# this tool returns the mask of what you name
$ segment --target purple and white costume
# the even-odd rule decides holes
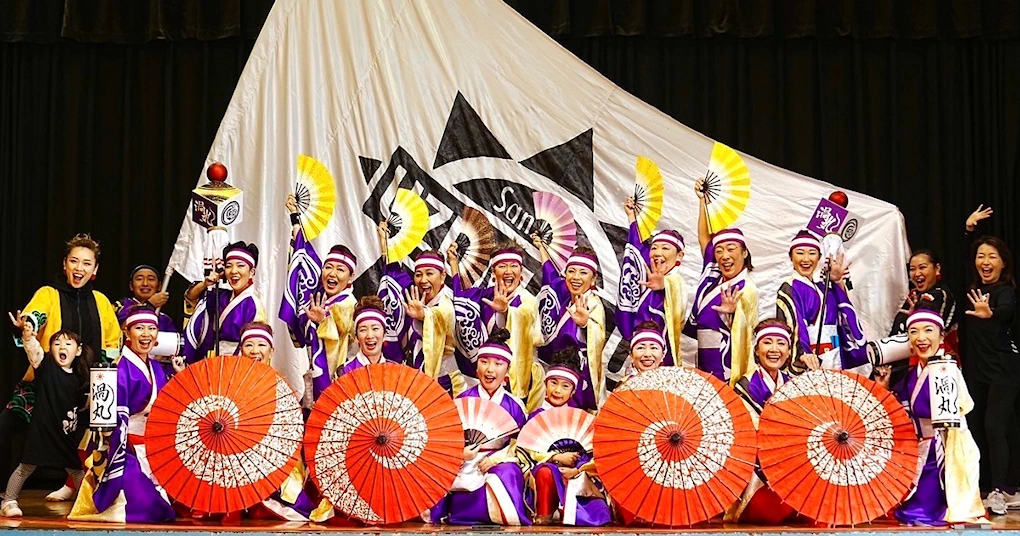
[[[162,365],[152,360],[145,361],[125,346],[117,366],[117,399],[118,425],[110,437],[105,469],[97,484],[93,484],[91,475],[87,477],[68,518],[72,520],[138,523],[154,523],[174,520],[175,514],[169,498],[153,476],[147,460],[143,437],[147,418],[158,392],[167,382],[167,375]]]

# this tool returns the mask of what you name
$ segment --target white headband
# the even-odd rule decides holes
[[[385,317],[381,312],[375,309],[365,309],[359,312],[355,320],[355,327],[359,326],[362,322],[369,321],[376,321],[385,327]]]
[[[431,267],[443,272],[445,271],[445,266],[442,260],[430,255],[420,257],[415,261],[414,268],[415,271],[422,269]]]
[[[568,259],[564,269],[568,268],[572,265],[578,265],[589,269],[594,273],[598,273],[598,265],[596,261],[587,256],[581,255],[571,255]]]
[[[509,262],[516,263],[523,266],[523,258],[520,254],[513,252],[504,252],[496,255],[491,259],[490,264],[491,266],[495,266],[503,262]]]
[[[356,265],[355,261],[351,257],[344,254],[340,252],[330,252],[326,257],[324,263],[337,262],[345,265],[352,273],[354,270]]]
[[[636,347],[641,343],[646,342],[651,342],[656,344],[665,349],[665,341],[662,335],[653,331],[647,330],[642,330],[635,333],[631,341],[631,347],[632,349]]]
[[[148,311],[139,311],[128,316],[124,323],[127,328],[129,328],[136,324],[147,323],[158,326],[158,317],[154,312]]]
[[[272,336],[269,331],[262,327],[251,327],[244,331],[240,339],[239,344],[243,345],[247,340],[259,338],[264,340],[268,343],[270,347],[273,347],[273,343]]]
[[[790,335],[785,329],[779,326],[768,326],[759,330],[755,337],[755,348],[765,337],[778,337],[784,340],[789,344],[791,340]]]
[[[556,378],[565,380],[571,382],[576,387],[579,382],[579,378],[577,374],[571,371],[561,367],[552,367],[546,374],[545,379]]]
[[[919,310],[912,313],[908,318],[906,326],[908,327],[915,323],[922,322],[929,322],[938,326],[941,330],[945,330],[945,324],[943,318],[939,315],[931,311],[923,310]]]
[[[806,247],[816,249],[817,251],[821,251],[821,245],[819,241],[813,237],[799,236],[794,239],[791,244],[790,249],[792,250],[797,248]]]
[[[512,355],[509,349],[505,347],[493,345],[483,345],[479,350],[477,357],[477,359],[486,358],[494,358],[503,360],[509,363],[512,363]]]
[[[653,236],[652,242],[662,242],[667,243],[672,245],[679,251],[684,251],[684,245],[674,234],[665,232],[660,232]]]
[[[728,229],[719,232],[713,237],[712,242],[713,247],[726,242],[737,242],[746,247],[746,243],[743,234],[735,230]]]
[[[239,260],[246,263],[249,267],[254,268],[256,264],[254,259],[248,251],[237,249],[232,249],[227,254],[224,262],[228,262],[231,260]]]

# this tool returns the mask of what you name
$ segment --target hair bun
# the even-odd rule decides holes
[[[505,344],[510,339],[510,335],[509,331],[503,328],[499,328],[492,331],[487,341],[491,343],[501,344]]]

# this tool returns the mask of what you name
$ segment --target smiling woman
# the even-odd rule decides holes
[[[120,330],[119,323],[111,303],[105,295],[93,289],[93,283],[98,273],[99,244],[88,235],[80,234],[68,241],[62,264],[63,270],[62,277],[54,281],[51,285],[40,288],[23,310],[18,313],[18,328],[23,323],[29,323],[37,334],[45,352],[49,350],[49,339],[55,333],[63,329],[73,331],[79,335],[83,346],[90,347],[95,353],[104,355],[108,360],[118,356],[120,344]]]
[[[1017,485],[1010,472],[1011,451],[1020,447],[1020,435],[1012,424],[1014,416],[1014,405],[1020,390],[1020,361],[1014,339],[1013,331],[1016,302],[1013,275],[1013,258],[1007,245],[1000,238],[983,236],[974,243],[971,257],[974,263],[975,277],[967,296],[969,303],[963,323],[964,373],[975,394],[976,409],[967,417],[979,440],[983,434],[986,445],[983,454],[989,459],[991,492],[988,499],[989,507],[996,514],[1005,513],[1005,496],[1001,491],[1004,487]]]

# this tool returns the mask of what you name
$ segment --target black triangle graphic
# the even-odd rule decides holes
[[[593,150],[592,144],[593,130],[589,129],[563,144],[544,150],[521,162],[523,166],[535,172],[551,179],[564,187],[587,205],[593,211]]]
[[[502,145],[485,125],[479,116],[459,91],[452,108],[438,148],[433,169],[436,169],[447,163],[467,158],[486,157],[510,159],[510,156]]]
[[[380,160],[359,156],[359,160],[363,177],[366,183],[369,184],[372,178],[382,163]]]

